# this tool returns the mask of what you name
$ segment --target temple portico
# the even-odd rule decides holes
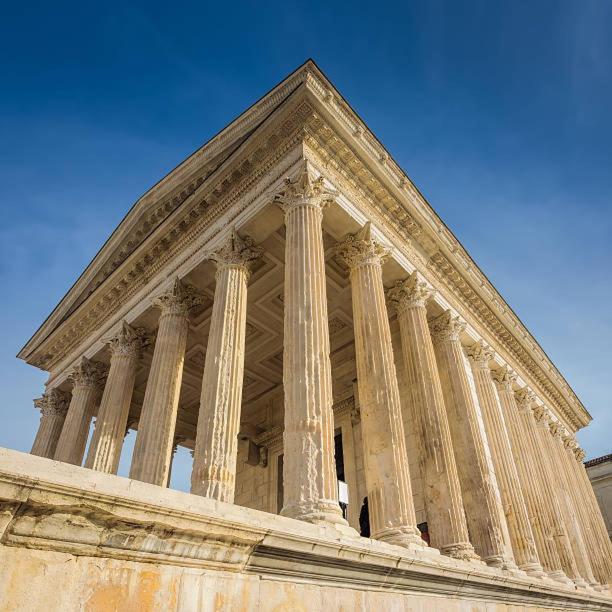
[[[185,162],[124,221],[103,255],[19,355],[50,373],[43,395],[34,402],[42,417],[30,454],[81,468],[100,486],[116,478],[120,459],[130,460],[129,479],[185,509],[188,504],[237,517],[249,516],[246,509],[270,514],[246,526],[214,527],[220,534],[210,551],[232,537],[243,544],[274,517],[285,530],[304,529],[304,542],[338,538],[349,547],[371,546],[370,553],[420,561],[413,571],[456,572],[494,579],[507,586],[508,600],[537,605],[537,597],[581,597],[602,603],[612,581],[610,542],[585,471],[574,434],[590,420],[589,414],[543,352],[410,182],[312,63],[260,102],[222,137],[204,146],[201,161]],[[167,491],[177,447],[192,451],[191,503]],[[130,458],[123,440],[130,429],[137,438]],[[303,548],[301,564],[316,552]]]

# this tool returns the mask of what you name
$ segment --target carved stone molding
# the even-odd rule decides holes
[[[250,236],[241,237],[234,226],[230,231],[229,235],[221,248],[218,250],[209,254],[209,258],[217,264],[217,275],[224,267],[238,267],[243,268],[249,274],[250,272],[249,267],[250,263],[260,257],[263,252],[263,248],[256,246],[253,240]]]
[[[281,207],[285,214],[289,214],[297,208],[301,206],[309,206],[317,208],[321,211],[334,200],[337,192],[325,188],[323,176],[313,179],[309,170],[308,162],[304,159],[296,179],[286,178],[283,187],[279,193],[275,195],[273,201]]]
[[[446,310],[445,312],[431,320],[429,324],[432,336],[433,342],[440,342],[448,340],[458,340],[460,333],[466,328],[466,323],[457,316],[453,315],[452,311]]]
[[[80,362],[75,368],[70,375],[75,387],[80,386],[100,386],[107,372],[106,366],[100,362],[83,357]]]
[[[186,315],[190,309],[202,302],[202,297],[193,286],[185,284],[177,277],[174,282],[172,288],[163,293],[153,300],[153,305],[161,309],[163,314],[169,314]]]
[[[398,313],[406,308],[419,307],[425,307],[428,300],[432,298],[435,292],[420,276],[416,270],[406,279],[398,281],[387,292],[387,297]]]
[[[121,325],[121,327],[117,334],[108,340],[108,344],[111,354],[140,356],[142,349],[149,341],[146,335],[146,331],[143,327],[135,328],[130,325],[124,320]]]
[[[503,388],[507,390],[512,390],[512,385],[516,382],[517,378],[516,373],[506,366],[500,368],[492,371],[492,375],[495,382]]]
[[[515,399],[517,406],[521,409],[527,410],[531,409],[535,401],[536,397],[532,390],[527,387],[523,387],[515,392]]]
[[[466,349],[466,353],[469,359],[478,367],[482,369],[489,369],[489,362],[494,359],[495,354],[492,348],[487,345],[483,340],[479,340]]]
[[[351,269],[357,268],[364,265],[381,265],[388,256],[390,252],[372,237],[371,223],[367,222],[358,232],[345,236],[342,242],[335,247],[335,251]]]
[[[63,416],[67,412],[70,400],[70,394],[55,388],[51,388],[46,391],[42,397],[34,400],[34,406],[41,411],[41,416]]]

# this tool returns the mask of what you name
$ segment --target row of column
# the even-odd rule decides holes
[[[610,579],[609,542],[600,542],[603,524],[583,469],[571,453],[575,450],[551,417],[525,390],[515,397],[512,372],[488,369],[493,354],[481,341],[465,352],[459,337],[465,325],[448,311],[428,322],[426,307],[433,291],[415,273],[386,292],[397,313],[416,438],[431,544],[444,554],[508,569],[586,586],[606,585]],[[334,459],[331,371],[322,224],[322,211],[334,194],[326,190],[322,179],[312,180],[305,162],[297,179],[287,181],[275,200],[285,211],[286,237],[284,297],[284,506],[281,514],[312,522],[344,523],[338,503]],[[423,545],[416,525],[398,383],[382,277],[386,250],[374,239],[369,222],[357,233],[346,237],[335,249],[350,271],[365,470],[372,537],[403,546]],[[244,362],[247,288],[250,264],[262,250],[233,230],[222,248],[209,256],[217,265],[214,303],[205,361],[192,476],[192,493],[233,503]],[[125,324],[109,344],[112,360],[107,374],[100,364],[84,359],[74,373],[72,398],[53,388],[39,401],[43,418],[32,452],[77,464],[82,460],[90,418],[100,400],[96,427],[84,466],[115,474],[126,429],[138,361],[147,339],[144,331]],[[154,301],[161,313],[129,477],[164,486],[169,476],[190,309],[202,300],[194,289],[177,279],[172,288]]]

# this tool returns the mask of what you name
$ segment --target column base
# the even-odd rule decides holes
[[[383,530],[371,535],[372,538],[386,543],[413,549],[414,546],[423,547],[427,546],[426,542],[421,538],[419,530],[415,527],[404,526],[402,527],[396,527]]]
[[[573,587],[574,585],[573,581],[561,570],[555,570],[548,572],[548,577],[557,582]]]
[[[487,566],[496,568],[512,572],[516,572],[520,571],[518,567],[512,559],[509,559],[501,555],[496,555],[488,557],[482,559],[486,564]]]
[[[573,578],[573,583],[579,588],[586,589],[590,589],[589,584],[581,577],[579,576],[574,579]]]
[[[477,562],[475,561],[481,562],[481,560],[474,550],[473,546],[469,542],[461,543],[448,545],[440,548],[441,555],[442,554],[449,557],[466,561]]]
[[[336,524],[348,526],[348,522],[343,518],[341,508],[336,502],[329,500],[319,500],[318,502],[306,504],[296,504],[283,507],[279,515],[315,524]]]
[[[519,566],[519,569],[525,572],[529,576],[535,578],[546,578],[547,576],[546,572],[543,569],[539,563],[530,563],[524,564]]]

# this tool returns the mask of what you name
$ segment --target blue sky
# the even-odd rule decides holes
[[[589,457],[611,452],[612,411],[610,397],[612,273],[612,3],[606,0],[463,1],[332,3],[314,1],[301,3],[105,3],[4,3],[0,28],[0,164],[2,223],[0,227],[0,419],[0,445],[29,451],[39,419],[30,401],[42,391],[45,375],[13,357],[78,276],[131,205],[150,186],[308,57],[313,57],[410,176],[552,358],[596,420],[579,438]]]

